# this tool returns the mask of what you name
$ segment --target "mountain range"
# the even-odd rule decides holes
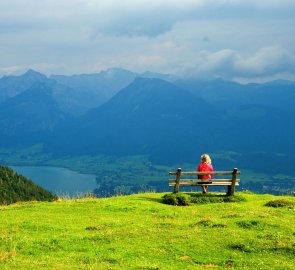
[[[69,76],[53,75],[49,77],[32,70],[20,76],[8,76],[0,79],[0,147],[25,146],[43,143],[44,150],[58,156],[73,155],[112,155],[121,156],[142,154],[149,156],[152,161],[161,164],[175,164],[187,162],[198,162],[199,155],[204,152],[212,153],[216,162],[223,166],[237,165],[256,170],[267,170],[277,173],[288,170],[288,173],[295,173],[295,147],[293,141],[295,133],[295,110],[293,104],[295,100],[295,83],[290,81],[276,81],[260,84],[241,84],[224,80],[202,81],[187,80],[168,75],[149,73],[138,74],[126,70],[112,69],[100,73]]]
[[[189,142],[195,146],[198,138],[202,135],[202,128],[203,118],[198,116],[200,111],[207,115],[207,121],[212,122],[217,122],[218,115],[203,99],[196,96],[184,89],[160,79],[150,79],[137,77],[130,85],[123,89],[105,104],[88,112],[68,125],[63,125],[54,137],[63,139],[53,141],[54,147],[51,151],[63,153],[76,154],[91,154],[100,153],[111,155],[126,155],[143,154],[152,155],[158,162],[161,157],[174,156],[173,161],[176,157],[180,157],[187,153],[187,149],[182,147],[184,143]],[[203,143],[208,145],[208,140],[204,138]]]

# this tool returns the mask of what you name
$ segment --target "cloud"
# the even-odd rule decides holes
[[[217,1],[211,0],[184,0],[180,1],[176,0],[123,0],[119,1],[115,0],[44,0],[40,1],[30,0],[25,1],[21,0],[2,0],[0,3],[0,24],[1,30],[9,29],[9,31],[25,31],[35,29],[39,29],[58,28],[59,26],[80,29],[84,26],[92,28],[93,35],[105,34],[135,36],[140,35],[151,37],[155,37],[170,31],[176,23],[191,20],[241,18],[248,16],[264,16],[270,12],[272,17],[285,16],[295,10],[295,6],[294,1],[284,1],[224,0]]]
[[[148,1],[144,0],[138,1],[110,1],[100,9],[95,9],[94,14],[98,15],[94,25],[98,33],[117,35],[138,36],[147,36],[153,38],[171,31],[176,24],[188,21],[217,20],[225,20],[232,19],[233,21],[249,18],[258,18],[262,20],[265,18],[280,18],[293,17],[295,10],[295,6],[294,1],[282,1],[230,0],[222,0],[218,1],[212,0],[188,0],[176,1],[152,0]]]
[[[191,77],[202,78],[207,77],[219,77],[227,79],[244,78],[248,79],[252,77],[258,78],[268,77],[268,78],[272,76],[277,77],[277,75],[282,74],[288,75],[289,78],[292,73],[294,78],[295,72],[295,55],[284,49],[277,47],[266,47],[257,51],[255,54],[246,56],[236,51],[228,49],[221,50],[213,53],[206,51],[201,52],[196,59],[195,67],[185,71],[186,74],[190,74]]]
[[[243,57],[239,57],[235,64],[237,71],[241,75],[249,77],[253,76],[266,75],[272,75],[283,72],[287,70],[291,73],[295,71],[295,56],[288,51],[282,48],[276,47],[267,47],[261,49],[254,55],[247,58]]]
[[[40,1],[30,0],[1,0],[0,5],[0,73],[16,72],[30,68],[35,68],[42,72],[57,74],[61,72],[65,74],[93,72],[115,66],[129,69],[140,72],[150,71],[185,75],[189,74],[200,77],[246,78],[257,77],[278,77],[282,73],[295,78],[294,64],[295,46],[295,1],[264,0],[260,1],[252,0],[168,0],[44,0]]]

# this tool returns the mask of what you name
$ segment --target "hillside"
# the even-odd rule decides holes
[[[160,203],[162,195],[153,193],[103,199],[82,199],[41,203],[33,202],[0,207],[0,236],[2,240],[0,244],[0,268],[8,270],[13,269],[27,270],[52,269],[114,269],[176,270],[183,269],[273,269],[294,269],[295,259],[294,197],[277,197],[270,195],[240,194],[246,201],[235,203],[202,204],[183,207],[177,207]],[[293,202],[293,206],[272,208],[265,206],[267,202],[278,199]]]
[[[55,196],[46,190],[33,183],[32,181],[16,173],[11,169],[7,167],[0,166],[0,205],[5,205],[21,201],[51,201],[55,199]]]

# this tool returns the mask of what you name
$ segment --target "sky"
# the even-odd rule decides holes
[[[31,68],[47,75],[56,74],[70,75],[75,74],[95,73],[114,67],[121,68],[141,73],[147,71],[175,75],[186,78],[203,79],[221,78],[243,82],[259,82],[280,79],[295,80],[295,0],[289,0],[142,0],[0,0],[0,75],[20,74]]]

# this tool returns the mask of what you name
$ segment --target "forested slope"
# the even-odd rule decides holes
[[[21,175],[17,174],[12,169],[0,165],[0,204],[9,204],[20,201],[51,201],[55,199],[55,195],[35,184],[30,180]]]

